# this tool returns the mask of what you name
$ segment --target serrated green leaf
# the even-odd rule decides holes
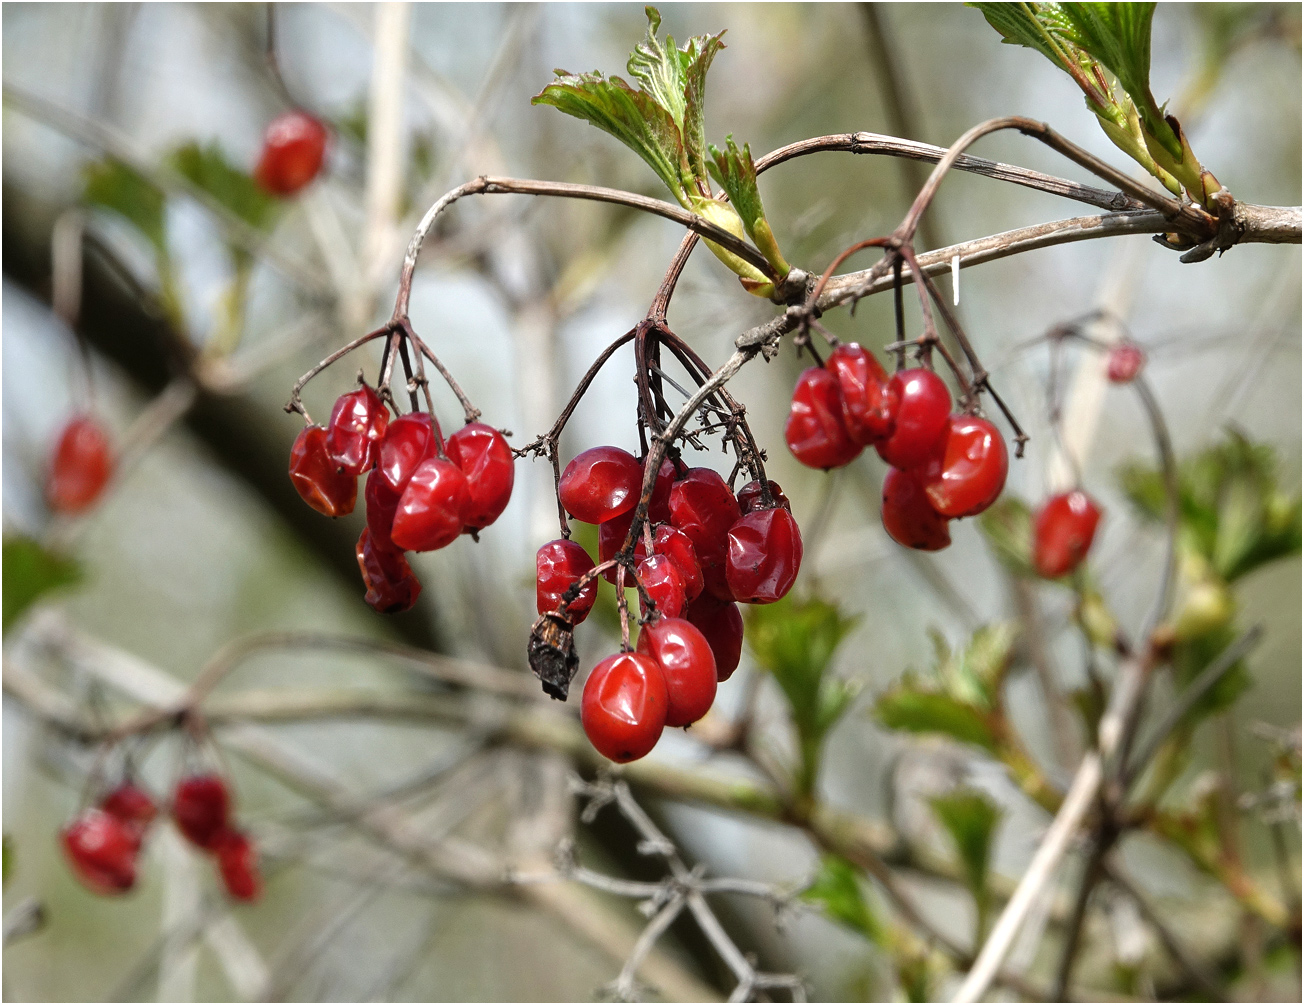
[[[143,235],[161,256],[166,253],[165,208],[165,194],[146,177],[124,163],[110,158],[88,164],[84,171],[85,185],[83,199],[89,205],[99,207],[114,213],[124,219]]]
[[[711,159],[706,166],[711,175],[724,191],[741,219],[748,236],[765,257],[779,278],[786,276],[790,268],[779,250],[768,223],[758,188],[755,165],[748,144],[739,151],[731,134],[726,137],[726,149],[722,151],[712,144],[709,148]]]
[[[75,561],[47,550],[35,540],[25,537],[6,537],[3,542],[3,627],[6,631],[40,597],[58,588],[74,584],[81,579],[81,569]]]
[[[825,673],[839,644],[859,619],[844,616],[838,607],[816,597],[798,601],[790,596],[776,603],[754,606],[749,613],[746,639],[759,665],[772,673],[787,697],[799,730],[810,735],[821,733],[822,686]]]
[[[249,174],[231,163],[215,141],[204,146],[192,141],[176,149],[168,159],[173,169],[211,197],[233,215],[259,230],[269,230],[279,210],[279,201],[264,191]]]
[[[1011,571],[1019,575],[1031,577],[1035,574],[1032,565],[1032,515],[1028,506],[1020,499],[1007,493],[978,518],[978,525],[998,561]]]
[[[909,732],[938,734],[994,752],[997,746],[996,739],[984,716],[975,708],[958,700],[951,695],[921,687],[909,674],[901,682],[882,694],[875,703],[874,716],[885,727]]]
[[[1057,44],[1044,19],[1037,16],[1043,9],[1056,5],[1001,2],[968,2],[966,6],[979,10],[988,22],[1002,37],[1003,42],[1032,48],[1040,52],[1052,61],[1063,65],[1067,58],[1064,49]]]
[[[812,884],[800,895],[803,900],[820,905],[828,916],[862,935],[873,942],[879,942],[883,934],[882,927],[871,911],[858,882],[856,868],[841,856],[831,855],[821,857],[820,870]]]

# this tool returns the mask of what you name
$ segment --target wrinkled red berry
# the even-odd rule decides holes
[[[481,529],[494,523],[504,510],[510,500],[514,484],[515,460],[510,446],[502,433],[483,423],[475,422],[465,425],[447,440],[447,456],[466,476],[469,500],[463,516],[464,525],[473,529]]]
[[[672,619],[681,617],[688,603],[683,578],[675,563],[668,556],[654,554],[640,562],[636,568],[636,577],[657,607],[658,613]],[[640,606],[644,617],[649,612],[643,607],[640,595]]]
[[[853,442],[863,446],[868,446],[886,438],[892,433],[898,404],[898,395],[883,367],[874,356],[855,343],[846,343],[834,348],[827,362],[827,369],[837,378],[842,400],[842,414],[846,428]]]
[[[315,510],[332,518],[350,514],[355,506],[357,494],[357,477],[341,471],[331,459],[326,448],[326,429],[313,423],[305,427],[297,436],[291,450],[289,469],[290,478],[301,498]]]
[[[633,520],[635,508],[599,524],[598,539],[598,559],[600,563],[609,561],[616,556],[624,542]],[[617,567],[613,566],[602,573],[603,577],[614,585],[617,580]],[[627,577],[626,585],[632,585]]]
[[[98,809],[88,809],[61,832],[61,843],[76,875],[89,888],[97,893],[108,895],[125,892],[133,887],[136,878],[135,863],[139,842],[137,833],[116,816]]]
[[[157,808],[152,798],[144,790],[129,782],[123,782],[106,795],[100,802],[100,809],[121,821],[135,834],[138,843],[157,814]]]
[[[753,480],[738,490],[737,497],[741,513],[745,515],[756,510],[767,508],[763,498],[759,481]],[[771,497],[771,505],[780,507],[791,512],[791,505],[778,484],[772,480],[768,480],[768,485]]]
[[[775,602],[787,594],[796,580],[803,555],[803,545],[798,525],[789,511],[781,508],[754,511],[741,517],[729,531],[729,550],[727,562],[727,581],[734,599],[746,603],[763,604]]]
[[[413,608],[421,591],[421,583],[413,572],[402,551],[394,547],[377,544],[369,527],[363,529],[356,546],[355,553],[366,589],[365,602],[378,612],[385,614],[400,613]]]
[[[564,593],[585,574],[594,568],[594,562],[582,546],[573,540],[557,539],[542,546],[536,554],[536,608],[540,615],[559,609]],[[595,601],[597,592],[597,579],[588,582],[568,608],[568,615],[573,625],[578,625],[587,617]]]
[[[881,516],[884,527],[892,538],[900,544],[918,550],[934,551],[945,548],[951,543],[948,520],[933,509],[916,473],[890,467],[883,481]]]
[[[600,446],[585,451],[575,457],[564,469],[558,487],[559,498],[567,512],[582,522],[600,524],[635,507],[639,498],[643,472],[640,462],[625,450],[612,446]]]
[[[250,902],[256,900],[261,893],[262,885],[256,849],[252,842],[242,832],[232,829],[224,832],[217,842],[216,851],[219,872],[228,895],[235,900]]]
[[[637,650],[653,658],[662,670],[667,693],[666,725],[673,727],[687,726],[703,717],[713,705],[717,687],[717,672],[714,656],[706,637],[691,623],[676,617],[663,617],[655,623],[644,626],[639,635]]]
[[[1075,570],[1088,553],[1102,514],[1096,503],[1081,490],[1051,496],[1037,512],[1034,524],[1034,565],[1039,575],[1049,579],[1060,578]]]
[[[675,462],[667,457],[662,460],[649,501],[648,520],[655,524],[670,521],[669,498],[672,487],[680,472]],[[647,457],[639,462],[645,469]]]
[[[699,630],[707,640],[714,656],[718,681],[722,682],[728,679],[736,669],[740,661],[744,631],[743,619],[736,603],[721,601],[705,592],[688,609],[685,618]]]
[[[340,396],[335,403],[327,429],[326,447],[330,458],[343,471],[357,477],[372,467],[376,460],[380,442],[386,431],[389,421],[389,413],[379,396],[371,387],[364,386]]]
[[[204,850],[213,850],[229,823],[230,797],[226,783],[218,775],[201,774],[188,777],[179,782],[173,795],[172,814],[179,831],[191,842]]]
[[[733,599],[727,583],[725,566],[728,550],[728,531],[741,515],[737,500],[722,477],[711,468],[691,468],[672,488],[669,504],[673,524],[689,538],[693,545],[707,591],[721,599]]]
[[[1145,365],[1146,355],[1139,345],[1130,341],[1120,341],[1110,347],[1107,359],[1107,377],[1113,383],[1130,383]]]
[[[952,415],[934,456],[917,470],[932,507],[941,515],[950,518],[974,516],[988,508],[999,496],[1005,484],[1009,463],[1007,450],[1003,439],[994,425],[984,418],[967,415]]]
[[[282,196],[293,195],[309,184],[317,176],[323,162],[327,138],[326,128],[319,120],[304,112],[296,110],[281,114],[269,124],[264,134],[261,156],[254,173],[255,180],[268,192]]]
[[[823,367],[812,367],[802,373],[794,390],[784,435],[791,452],[803,464],[813,468],[828,469],[845,465],[860,453],[861,447],[852,440],[843,419],[841,394],[837,378]]]
[[[401,495],[417,467],[429,458],[435,456],[437,443],[432,419],[429,414],[422,412],[412,412],[395,418],[389,422],[378,448],[376,469],[395,500]]]
[[[46,500],[53,511],[70,514],[82,512],[96,501],[110,478],[113,470],[113,458],[106,434],[94,418],[83,415],[72,418],[63,428],[56,446],[46,486]]]
[[[703,577],[692,541],[681,531],[669,523],[658,526],[653,536],[653,555],[665,555],[674,563],[680,574],[688,601],[694,600],[704,589]],[[635,548],[634,559],[641,560],[647,557],[645,542],[641,537]]]
[[[403,551],[392,542],[392,530],[401,494],[390,488],[389,483],[378,469],[373,469],[367,476],[365,483],[364,496],[367,526],[371,533],[371,539],[376,547],[394,551]]]
[[[643,757],[655,746],[665,725],[668,699],[664,675],[655,660],[641,653],[619,653],[603,659],[593,670],[586,681],[581,704],[581,721],[586,734],[599,753],[613,761],[624,763]]]
[[[417,552],[436,550],[448,545],[460,535],[464,525],[462,515],[468,507],[469,499],[466,477],[458,467],[450,461],[435,457],[426,460],[417,468],[400,498],[393,522],[392,538],[396,547]]]
[[[951,407],[951,395],[944,381],[931,370],[916,368],[897,372],[890,379],[888,388],[898,396],[895,424],[891,436],[877,443],[876,450],[889,465],[903,469],[914,467],[927,461],[936,447],[947,425]]]

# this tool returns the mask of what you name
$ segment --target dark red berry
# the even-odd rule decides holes
[[[700,630],[689,622],[676,617],[663,617],[655,623],[644,626],[639,635],[637,650],[653,658],[662,670],[667,693],[666,725],[673,727],[687,726],[703,717],[713,705],[717,686],[717,673],[714,655],[707,640]]]
[[[635,510],[632,509],[599,525],[598,538],[599,563],[609,561],[618,553],[625,540],[633,520]],[[602,573],[603,577],[614,585],[617,579],[617,568],[613,566]],[[627,576],[627,585],[632,585]]]
[[[703,577],[692,541],[681,531],[669,523],[658,526],[653,536],[653,555],[665,555],[674,563],[682,579],[687,599],[692,602],[704,589]],[[635,548],[634,558],[639,561],[647,557],[645,542],[641,536]]]
[[[49,506],[56,512],[73,514],[83,511],[93,504],[100,495],[112,474],[113,460],[107,436],[97,421],[88,415],[73,417],[63,428],[56,446],[46,486],[46,496]]]
[[[264,134],[262,153],[253,176],[262,188],[275,195],[286,196],[293,195],[309,184],[317,176],[323,162],[328,133],[322,123],[307,113],[297,110],[281,114],[269,124]]]
[[[669,503],[672,521],[692,542],[703,577],[705,589],[720,599],[733,599],[727,583],[725,567],[728,550],[728,531],[741,515],[737,500],[722,477],[711,468],[691,468],[672,488]]]
[[[793,455],[803,464],[813,468],[828,469],[845,465],[857,456],[862,448],[852,440],[843,419],[841,395],[837,378],[823,367],[812,367],[802,373],[793,392],[790,413],[785,426],[785,439]]]
[[[563,471],[558,487],[559,498],[568,513],[585,523],[600,524],[633,508],[638,503],[643,471],[640,462],[625,450],[612,446],[600,446],[585,451],[575,457]]]
[[[330,457],[339,468],[351,475],[358,476],[372,467],[376,460],[380,443],[388,426],[389,414],[383,402],[374,390],[365,385],[343,395],[335,403],[327,429],[327,450]]]
[[[377,612],[385,614],[400,613],[413,608],[421,591],[421,583],[413,572],[402,551],[392,546],[377,544],[369,527],[363,529],[356,547],[355,553],[366,589],[365,600]]]
[[[885,528],[891,537],[901,545],[919,550],[933,551],[945,548],[951,543],[948,520],[933,509],[916,473],[889,467],[883,483],[881,516]]]
[[[475,422],[465,425],[447,439],[448,458],[464,472],[467,481],[468,503],[463,513],[463,522],[466,527],[478,530],[493,524],[502,513],[510,500],[514,484],[514,455],[505,437],[497,430],[483,423]]]
[[[767,507],[764,501],[759,481],[753,480],[742,487],[736,495],[742,515]],[[781,507],[791,512],[791,505],[778,484],[772,480],[768,480],[768,485],[771,497],[771,505]]]
[[[950,393],[944,382],[931,370],[916,368],[897,372],[890,379],[888,388],[898,396],[895,424],[891,435],[877,444],[876,450],[889,465],[904,469],[914,467],[927,461],[936,447],[946,427],[951,408]]]
[[[585,574],[594,568],[594,562],[582,546],[572,540],[558,539],[541,546],[536,555],[536,606],[539,614],[545,614],[558,609],[562,602],[563,594]],[[597,579],[591,579],[569,606],[567,613],[573,625],[578,625],[588,616],[597,595]]]
[[[685,619],[698,628],[710,645],[715,661],[718,681],[722,682],[728,679],[736,669],[740,660],[744,630],[743,619],[736,603],[721,601],[705,592],[688,609]]]
[[[94,892],[107,895],[121,893],[132,888],[136,879],[135,864],[140,839],[135,830],[113,815],[98,809],[88,809],[61,832],[61,843],[75,873],[82,882]]]
[[[883,367],[874,356],[855,343],[846,343],[835,348],[830,355],[826,365],[837,380],[841,394],[843,420],[852,440],[862,446],[868,446],[886,438],[892,433],[898,404],[898,395]]]
[[[775,602],[787,594],[796,580],[803,555],[803,545],[798,525],[789,511],[781,508],[754,511],[741,517],[729,531],[729,550],[727,562],[727,581],[732,595],[740,602],[762,604]]]
[[[232,829],[224,832],[217,843],[216,852],[219,871],[228,895],[233,899],[248,902],[257,900],[261,893],[262,885],[256,849],[252,842],[242,832]]]
[[[1037,512],[1034,524],[1034,565],[1039,575],[1049,579],[1063,577],[1076,569],[1088,553],[1102,514],[1096,503],[1081,490],[1051,496]]]
[[[1146,355],[1139,345],[1130,341],[1120,341],[1110,347],[1107,359],[1107,377],[1113,383],[1130,383],[1145,365]]]
[[[378,468],[372,470],[366,477],[364,493],[367,527],[371,533],[371,540],[378,547],[393,551],[403,551],[392,542],[392,530],[401,494],[392,489]]]
[[[998,498],[1005,484],[1009,463],[1005,443],[996,427],[984,418],[968,415],[952,415],[936,454],[917,471],[931,505],[940,515],[950,518],[972,516],[982,512]]]
[[[636,569],[637,578],[657,607],[658,613],[672,619],[681,617],[688,603],[683,578],[675,563],[668,556],[654,554],[640,562]],[[643,614],[647,615],[640,595],[640,603]]]
[[[326,429],[313,423],[305,427],[297,436],[291,450],[289,469],[290,478],[301,498],[316,511],[333,518],[349,514],[354,510],[357,494],[357,477],[341,471],[331,459],[326,448]]]
[[[218,841],[229,825],[230,797],[226,783],[218,775],[201,774],[188,777],[179,782],[173,795],[172,816],[179,830],[190,842],[205,850],[215,850]]]
[[[586,680],[581,705],[581,721],[586,734],[599,753],[613,761],[624,763],[643,757],[655,746],[665,725],[668,699],[664,675],[655,660],[645,654],[629,652],[608,656],[597,665]]]
[[[106,795],[100,802],[100,809],[121,821],[135,834],[138,843],[157,814],[157,808],[152,798],[144,790],[129,782],[123,782]]]
[[[648,520],[655,524],[670,521],[669,497],[672,487],[680,472],[676,463],[667,457],[662,460],[649,501]],[[646,458],[640,462],[645,468]]]
[[[418,466],[431,457],[435,456],[437,443],[432,419],[429,414],[422,412],[412,412],[395,418],[389,422],[379,445],[376,470],[396,501],[403,491]]]
[[[392,538],[396,547],[417,552],[436,550],[447,546],[462,533],[463,515],[470,503],[466,477],[458,467],[450,461],[434,457],[423,462],[413,474],[399,501],[393,524]]]

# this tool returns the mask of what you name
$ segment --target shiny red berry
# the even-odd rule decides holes
[[[378,469],[373,469],[366,477],[364,495],[367,527],[370,531],[372,541],[377,547],[395,551],[402,551],[392,542],[392,530],[395,516],[401,494],[390,488],[388,482]]]
[[[462,533],[463,515],[470,503],[466,477],[458,467],[450,461],[435,457],[426,460],[414,472],[399,501],[393,524],[392,538],[396,547],[417,552],[436,550],[447,546]]]
[[[826,365],[837,380],[841,394],[843,420],[852,440],[862,446],[868,446],[886,438],[892,433],[898,404],[898,395],[883,367],[874,356],[855,343],[845,343],[835,348],[830,355]]]
[[[728,531],[741,515],[737,500],[722,477],[710,468],[691,468],[672,488],[669,503],[673,525],[683,532],[692,542],[703,577],[705,589],[720,599],[733,599],[728,587],[725,566],[729,546]]]
[[[889,465],[904,469],[914,467],[928,460],[946,428],[951,408],[951,395],[944,381],[931,370],[916,368],[897,372],[890,379],[888,388],[898,396],[895,424],[891,435],[877,444],[876,450]]]
[[[644,626],[639,635],[637,651],[653,658],[661,668],[667,692],[667,709],[664,724],[673,727],[686,726],[702,718],[712,707],[717,688],[717,673],[715,659],[708,641],[699,629],[689,622],[676,617],[663,617],[655,623]]]
[[[370,469],[376,461],[380,442],[386,431],[389,421],[389,412],[378,395],[371,387],[364,386],[340,396],[335,403],[327,429],[327,452],[339,468],[351,475],[357,476]]]
[[[463,471],[467,482],[468,502],[462,516],[465,527],[479,530],[493,524],[502,513],[510,500],[514,484],[515,459],[510,446],[501,432],[483,423],[475,422],[465,425],[447,439],[448,458]]]
[[[665,617],[678,618],[682,616],[688,602],[683,578],[675,563],[667,556],[655,554],[642,560],[636,568],[637,579],[657,607],[658,612]],[[640,606],[645,617],[649,612],[643,607],[640,595]]]
[[[567,512],[582,522],[600,524],[635,507],[639,498],[643,472],[640,462],[625,450],[612,446],[600,446],[585,451],[575,457],[564,469],[558,487],[559,498]]]
[[[158,813],[153,799],[143,790],[130,782],[123,782],[107,794],[100,802],[100,809],[121,821],[135,834],[138,843]]]
[[[796,580],[803,555],[803,544],[797,523],[789,511],[781,508],[754,511],[741,517],[729,531],[729,550],[727,562],[727,581],[732,595],[740,602],[758,604],[773,603],[787,594]]]
[[[114,463],[107,436],[95,419],[84,415],[74,417],[63,428],[56,446],[46,486],[46,496],[49,506],[56,512],[72,514],[82,512],[94,503],[100,495],[112,474]]]
[[[629,652],[608,656],[597,665],[586,680],[581,703],[581,719],[584,730],[596,750],[610,760],[622,763],[642,758],[653,749],[665,725],[668,699],[664,675],[655,660],[645,654]]]
[[[940,515],[950,518],[974,516],[988,508],[999,496],[1005,483],[1009,465],[1008,453],[1003,439],[994,425],[984,418],[968,415],[952,415],[934,456],[917,471],[931,505]]]
[[[841,394],[837,378],[823,367],[812,367],[802,373],[793,392],[790,413],[785,426],[785,439],[793,455],[803,464],[813,468],[828,469],[845,465],[857,456],[862,448],[853,441],[843,419]]]
[[[688,607],[685,619],[698,628],[709,644],[716,664],[717,680],[722,682],[728,679],[736,669],[740,661],[744,631],[743,619],[736,603],[721,601],[709,594],[705,593]]]
[[[1062,577],[1075,570],[1088,553],[1102,514],[1096,503],[1081,490],[1051,496],[1037,512],[1034,523],[1034,565],[1039,575],[1049,579]]]
[[[357,494],[357,477],[341,471],[331,459],[326,448],[326,429],[313,423],[305,427],[297,436],[291,450],[289,469],[290,478],[301,498],[316,511],[333,518],[349,514],[354,510]]]
[[[322,123],[307,113],[296,110],[280,115],[269,124],[265,132],[260,160],[254,172],[255,179],[263,189],[275,195],[287,196],[295,194],[310,183],[318,174],[323,162],[328,133]]]
[[[422,412],[412,412],[395,418],[389,422],[378,448],[376,470],[395,499],[401,494],[418,466],[431,457],[435,456],[437,443],[432,419],[429,414]]]
[[[66,855],[77,877],[94,892],[107,895],[121,893],[131,889],[136,879],[135,862],[140,840],[134,829],[113,815],[98,809],[88,809],[61,832],[61,841]]]
[[[889,467],[883,483],[881,516],[885,529],[898,544],[918,550],[932,551],[944,549],[951,543],[948,520],[933,509],[916,473]]]
[[[653,554],[666,556],[677,568],[682,579],[687,599],[691,601],[701,594],[704,587],[702,572],[696,556],[696,551],[690,539],[679,529],[668,523],[658,526],[653,536]],[[635,560],[641,560],[647,557],[645,542],[641,537],[634,551]]]
[[[256,901],[261,894],[262,884],[256,849],[252,842],[242,832],[232,829],[224,832],[217,843],[216,850],[219,872],[228,895],[233,899],[248,902]]]
[[[649,501],[648,519],[655,524],[670,521],[669,497],[673,484],[680,475],[680,467],[673,461],[667,457],[662,460]],[[647,458],[640,462],[645,468]]]
[[[738,490],[737,498],[742,515],[767,507],[763,498],[759,481],[753,480]],[[778,484],[772,480],[768,480],[768,485],[771,497],[771,505],[780,507],[791,512],[791,505]]]
[[[557,539],[542,546],[536,554],[536,607],[539,614],[545,614],[558,609],[562,602],[563,594],[585,574],[594,568],[594,562],[582,546],[573,540]],[[578,625],[587,618],[596,598],[598,582],[594,579],[588,582],[568,608],[568,615],[573,625]]]
[[[598,534],[599,563],[611,560],[619,551],[625,540],[633,520],[635,510],[632,509],[600,524]],[[603,578],[614,585],[617,580],[617,568],[613,566],[602,573]],[[632,585],[626,576],[626,585]]]
[[[1139,345],[1130,341],[1121,341],[1110,347],[1107,359],[1107,377],[1113,383],[1130,383],[1145,365],[1146,355]]]
[[[421,591],[421,583],[413,572],[402,551],[392,546],[377,544],[369,527],[363,529],[356,546],[355,553],[366,590],[365,602],[378,612],[385,614],[400,613],[413,608]]]
[[[205,850],[213,850],[229,823],[230,797],[227,785],[218,775],[201,774],[188,777],[179,782],[173,795],[172,814],[179,831],[192,843]]]

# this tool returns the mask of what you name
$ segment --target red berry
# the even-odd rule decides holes
[[[393,522],[392,538],[396,547],[417,552],[437,550],[448,545],[462,533],[463,515],[470,503],[466,477],[458,467],[450,461],[435,457],[426,460],[417,468],[400,498]]]
[[[1075,570],[1088,553],[1102,514],[1096,503],[1081,490],[1051,496],[1037,512],[1034,524],[1034,565],[1039,575],[1049,579],[1062,577]]]
[[[673,484],[677,479],[680,472],[676,463],[667,457],[662,460],[649,501],[648,519],[655,524],[670,521],[669,497]],[[639,462],[646,468],[646,458]]]
[[[789,511],[781,508],[754,511],[741,517],[729,531],[729,550],[727,562],[727,581],[732,595],[740,602],[762,604],[775,602],[787,594],[795,582],[803,555],[803,545],[798,525]]]
[[[205,850],[213,850],[229,823],[230,799],[228,788],[223,779],[213,773],[189,776],[178,783],[173,797],[172,814],[179,831],[192,843]]]
[[[280,115],[269,124],[264,134],[261,158],[254,172],[255,180],[270,193],[283,196],[293,195],[310,183],[317,176],[323,161],[328,133],[323,124],[307,113],[296,110]]]
[[[708,641],[715,660],[718,681],[722,682],[728,679],[736,669],[740,660],[744,630],[744,624],[737,603],[721,601],[709,594],[704,594],[688,608],[686,619],[698,629]]]
[[[919,550],[934,551],[946,548],[951,542],[947,518],[940,515],[933,509],[916,473],[890,467],[884,479],[881,514],[884,526],[891,537],[901,545]]]
[[[90,890],[105,895],[121,893],[131,889],[135,882],[135,862],[140,840],[134,829],[112,814],[96,809],[88,809],[61,832],[61,842],[76,875]]]
[[[152,798],[140,788],[129,782],[123,782],[104,797],[100,803],[100,809],[121,821],[135,834],[138,843],[157,814],[157,808]]]
[[[447,440],[448,458],[461,469],[466,477],[469,501],[463,513],[464,526],[478,530],[493,524],[505,509],[511,497],[514,481],[514,454],[502,433],[483,423],[475,422],[465,425]]]
[[[890,436],[877,444],[876,450],[888,464],[903,469],[914,467],[928,460],[945,430],[951,407],[951,395],[944,382],[931,370],[916,368],[895,373],[889,381],[889,387],[898,397],[895,425]]]
[[[77,513],[85,510],[98,498],[112,474],[113,460],[107,436],[96,420],[88,416],[77,416],[70,420],[62,430],[55,451],[46,486],[46,500],[54,511],[64,513]]]
[[[967,415],[952,415],[937,452],[917,473],[932,506],[940,515],[950,518],[973,516],[985,510],[998,498],[1005,484],[1009,463],[1005,443],[996,427],[984,418]]]
[[[558,609],[562,602],[563,594],[586,573],[594,568],[594,562],[582,546],[572,540],[558,539],[541,546],[536,555],[536,606],[539,614],[545,614]],[[568,615],[573,625],[578,625],[588,616],[597,595],[597,580],[589,581],[569,607]]]
[[[654,554],[640,562],[636,570],[638,580],[656,605],[659,613],[670,618],[681,617],[688,602],[683,578],[675,563],[668,557]],[[645,617],[647,613],[640,596],[640,604]]]
[[[653,555],[665,555],[676,566],[682,579],[687,599],[691,601],[701,594],[704,587],[703,577],[692,541],[681,531],[669,523],[657,527],[653,537]],[[634,551],[635,560],[641,560],[647,557],[645,542],[641,537]]]
[[[712,706],[717,689],[717,673],[714,655],[707,640],[700,630],[689,622],[676,617],[663,617],[654,624],[644,626],[639,635],[637,651],[653,658],[662,670],[667,693],[666,725],[673,727],[687,726],[703,717]]]
[[[706,590],[722,600],[732,600],[726,577],[725,566],[728,550],[728,531],[741,515],[738,502],[721,476],[710,468],[691,468],[672,488],[669,504],[673,524],[687,536],[693,545],[702,574]]]
[[[630,510],[599,525],[598,539],[599,563],[608,561],[616,556],[624,542],[633,520],[635,510]],[[603,577],[614,585],[617,579],[617,567],[612,567],[602,573]],[[632,585],[627,579],[627,585]]]
[[[224,832],[217,843],[216,851],[219,871],[228,895],[234,899],[242,901],[254,901],[260,896],[262,887],[256,850],[252,842],[242,832],[232,829]]]
[[[1146,355],[1139,345],[1130,341],[1121,341],[1111,346],[1107,358],[1107,376],[1110,381],[1116,383],[1129,383],[1136,377],[1146,362]]]
[[[431,416],[423,412],[413,412],[397,417],[389,422],[378,448],[376,470],[396,502],[416,469],[426,460],[436,455],[437,442]]]
[[[742,515],[767,507],[761,492],[760,481],[754,480],[741,487],[736,495]],[[791,505],[778,484],[772,480],[767,480],[771,496],[771,505],[780,507],[791,512]]]
[[[585,451],[575,457],[563,471],[558,487],[559,497],[567,512],[582,522],[600,524],[635,507],[639,499],[642,477],[642,465],[630,453],[613,446],[600,446]]]
[[[315,510],[332,518],[350,514],[355,506],[357,494],[357,477],[341,471],[331,459],[326,448],[326,429],[313,423],[305,427],[297,436],[291,450],[289,469],[290,478],[302,499]]]
[[[327,429],[327,450],[330,457],[340,469],[352,475],[357,476],[370,469],[376,461],[380,442],[386,431],[389,420],[389,413],[379,396],[372,388],[364,385],[355,391],[344,394],[335,403]]]
[[[379,613],[387,614],[404,612],[412,608],[421,592],[421,584],[413,572],[402,551],[394,547],[376,543],[370,527],[365,527],[359,539],[355,552],[366,590],[365,601]]]
[[[828,359],[827,367],[837,380],[842,397],[842,414],[846,428],[853,442],[865,447],[886,438],[892,433],[898,404],[898,395],[883,367],[874,356],[855,343],[846,343],[835,348]]]
[[[623,763],[643,757],[655,746],[665,725],[668,699],[664,675],[655,660],[645,654],[628,652],[612,655],[601,661],[586,680],[581,703],[581,719],[584,730],[596,750],[610,760]]]
[[[392,542],[392,530],[401,494],[391,489],[387,481],[379,469],[373,469],[366,478],[364,493],[367,527],[370,531],[372,541],[376,547],[398,552],[403,551]]]
[[[785,426],[785,439],[792,453],[802,464],[814,468],[828,469],[845,465],[860,453],[861,447],[852,440],[843,419],[841,395],[837,378],[823,367],[812,367],[802,373],[793,392],[790,413]]]

